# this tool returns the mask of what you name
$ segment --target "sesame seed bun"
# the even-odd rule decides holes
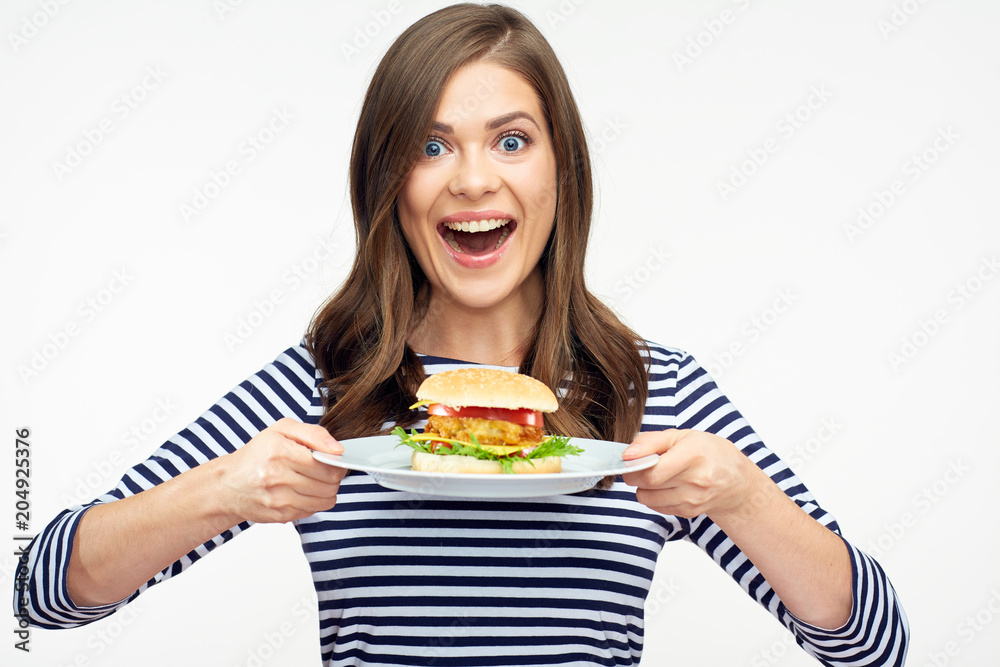
[[[544,383],[525,375],[503,370],[475,367],[439,372],[426,379],[416,391],[417,400],[428,400],[454,408],[476,407],[536,410],[542,412],[555,412],[558,408],[558,402],[554,394]]]

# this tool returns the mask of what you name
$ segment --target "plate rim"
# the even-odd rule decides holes
[[[350,470],[381,475],[395,475],[417,479],[446,479],[467,480],[471,478],[489,484],[501,481],[507,483],[519,484],[518,480],[535,483],[551,480],[569,480],[581,478],[614,476],[647,469],[657,463],[660,455],[650,454],[627,462],[622,461],[624,467],[613,469],[604,469],[567,471],[516,475],[501,473],[471,473],[420,471],[403,468],[389,468],[361,461],[345,461],[341,456],[313,450],[313,458],[325,464]],[[370,440],[397,439],[395,435],[377,435],[343,440],[339,442],[347,448],[347,444]],[[599,443],[624,449],[628,446],[623,443],[584,438],[573,438],[570,442]]]

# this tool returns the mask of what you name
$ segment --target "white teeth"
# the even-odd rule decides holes
[[[506,225],[511,221],[508,219],[488,219],[488,220],[453,222],[444,223],[447,228],[455,231],[474,232],[485,232]]]
[[[502,245],[510,233],[510,229],[506,228],[502,233],[495,248],[495,249],[499,249]]]
[[[445,236],[445,239],[452,248],[457,252],[461,253],[462,251],[455,240],[454,235],[452,231],[448,231]]]

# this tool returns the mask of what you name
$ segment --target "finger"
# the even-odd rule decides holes
[[[290,440],[285,440],[288,445],[286,454],[289,467],[293,472],[306,478],[312,479],[324,484],[339,484],[346,473],[346,469],[330,465],[317,460],[313,456],[313,450],[302,446]]]
[[[677,446],[687,432],[672,430],[661,433],[664,437],[649,445],[644,442],[638,444],[642,447],[653,447],[657,448],[647,453],[660,453],[659,459],[656,464],[644,470],[623,475],[623,482],[638,488],[657,489],[666,489],[673,488],[679,484],[678,477],[688,470],[692,465],[690,457],[685,448]]]
[[[274,513],[270,521],[286,521],[307,516],[316,512],[331,509],[335,504],[341,480],[347,470],[334,471],[334,481],[323,481],[311,478],[287,468],[281,480],[276,480],[260,497],[260,504]]]
[[[291,440],[310,449],[336,455],[342,454],[344,450],[341,444],[324,428],[316,424],[306,424],[290,418],[282,418],[271,427],[276,431]]]
[[[658,489],[637,489],[636,494],[637,501],[655,511],[665,514],[688,518],[693,518],[702,513],[701,508],[686,500],[677,489],[662,490]]]
[[[305,518],[317,512],[329,510],[336,505],[336,497],[323,498],[303,495],[296,492],[290,488],[286,487],[272,494],[271,499],[266,503],[268,522],[286,522]]]
[[[622,453],[622,459],[631,460],[652,454],[663,454],[675,445],[678,440],[684,436],[688,431],[676,429],[669,429],[660,431],[648,431],[637,434],[633,441]]]
[[[313,502],[317,501],[322,502],[328,501],[335,498],[339,490],[340,482],[346,470],[335,471],[336,477],[333,481],[320,480],[303,475],[298,475],[291,480],[289,486],[296,495]]]

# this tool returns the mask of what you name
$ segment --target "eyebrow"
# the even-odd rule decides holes
[[[514,111],[494,118],[486,122],[485,127],[485,131],[491,131],[503,126],[514,120],[522,118],[526,119],[540,129],[540,127],[531,114],[524,111]],[[436,121],[432,123],[432,130],[439,132],[450,134],[454,134],[454,129],[452,125],[447,124]]]

